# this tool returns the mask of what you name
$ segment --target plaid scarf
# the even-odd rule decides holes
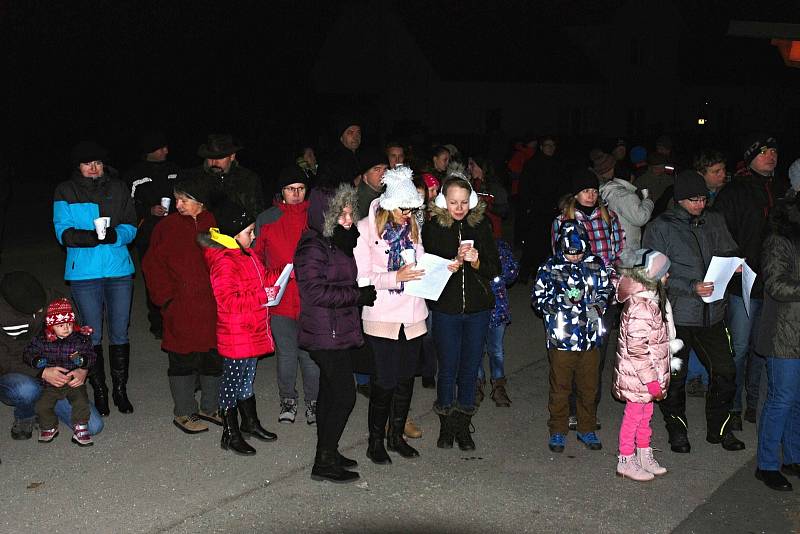
[[[387,266],[387,270],[391,272],[399,270],[405,263],[402,258],[401,252],[406,249],[413,248],[413,244],[410,238],[411,225],[407,224],[395,225],[391,222],[387,222],[384,228],[382,238],[389,246]],[[404,288],[404,283],[400,282],[400,290],[390,289],[390,293],[401,294]]]

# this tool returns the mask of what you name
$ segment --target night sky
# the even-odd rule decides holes
[[[317,140],[327,124],[307,78],[330,25],[340,11],[340,2],[282,1],[265,2],[177,1],[73,1],[16,0],[0,2],[7,66],[4,85],[7,93],[3,150],[12,161],[14,153],[31,161],[30,176],[43,175],[65,168],[67,148],[81,137],[94,137],[110,147],[121,165],[135,158],[135,141],[142,130],[155,127],[169,132],[174,155],[191,165],[194,149],[209,131],[231,131],[244,139],[263,161],[285,152],[302,139]],[[465,64],[480,65],[485,80],[531,80],[523,67],[533,50],[538,51],[538,72],[575,77],[581,73],[563,70],[564,57],[574,52],[558,45],[560,24],[601,22],[621,1],[518,1],[492,2],[468,0],[432,2],[411,0],[397,2],[398,11],[437,70],[449,71],[444,77],[457,80]],[[800,23],[800,2],[713,2],[677,1],[687,28],[682,43],[686,50],[684,75],[687,82],[702,81],[703,76],[733,84],[743,64],[758,64],[767,69],[766,83],[797,83],[800,70],[784,68],[775,49],[766,42],[724,36],[729,18]],[[366,27],[364,32],[382,29]]]

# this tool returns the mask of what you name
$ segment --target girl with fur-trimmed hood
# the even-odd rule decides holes
[[[320,370],[319,392],[317,404],[317,443],[315,460],[311,476],[316,481],[350,482],[359,478],[359,473],[346,469],[358,465],[355,461],[344,457],[338,451],[339,441],[355,403],[356,392],[353,376],[353,350],[364,344],[358,306],[372,306],[377,296],[375,286],[358,287],[356,281],[358,271],[353,252],[360,234],[353,221],[358,220],[357,190],[350,185],[342,184],[335,190],[316,189],[311,192],[308,214],[308,229],[301,238],[294,257],[294,269],[300,297],[299,331],[298,340],[300,346],[308,351]]]
[[[679,351],[684,344],[676,336],[671,307],[664,288],[669,275],[670,259],[662,253],[651,249],[640,249],[634,252],[623,254],[622,276],[619,283],[617,297],[624,307],[621,315],[617,348],[617,360],[614,374],[613,393],[617,399],[627,402],[619,435],[619,453],[617,475],[639,481],[647,481],[666,473],[666,469],[660,466],[653,456],[653,450],[650,446],[651,429],[650,424],[654,408],[654,402],[663,399],[669,386],[671,355]],[[680,361],[676,358],[675,364],[679,369]]]
[[[440,433],[437,445],[441,448],[451,448],[455,438],[461,450],[473,450],[475,445],[470,435],[469,426],[476,407],[477,368],[483,353],[491,315],[495,302],[490,281],[500,274],[498,250],[493,237],[490,222],[484,215],[486,206],[479,198],[463,174],[450,176],[445,182],[431,209],[432,219],[423,226],[422,239],[425,252],[453,260],[448,269],[453,273],[437,301],[428,301],[432,316],[433,334],[439,357],[439,370],[437,384],[437,398],[433,406],[440,419]]]

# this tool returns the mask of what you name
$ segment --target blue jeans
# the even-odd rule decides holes
[[[800,359],[789,359],[766,357],[766,366],[768,386],[767,398],[759,418],[757,460],[759,470],[778,470],[781,465],[779,450],[782,444],[783,464],[800,463]]]
[[[433,311],[433,327],[438,356],[437,405],[443,409],[451,408],[455,399],[461,408],[468,410],[474,409],[478,365],[481,359],[486,340],[490,317],[490,310],[467,314],[449,314]]]
[[[494,381],[505,376],[504,369],[504,337],[507,324],[504,323],[498,326],[489,327],[486,340],[486,352],[488,356],[491,377]],[[485,374],[483,366],[483,354],[479,362],[477,378],[482,381],[485,380]]]
[[[707,386],[709,383],[709,375],[705,368],[701,363],[694,349],[691,349],[689,355],[688,370],[686,378],[687,382],[699,376],[703,384]]]
[[[70,281],[72,297],[77,307],[82,323],[90,326],[94,329],[91,336],[93,345],[98,345],[102,344],[104,310],[108,317],[109,345],[121,345],[129,343],[128,332],[133,286],[132,275],[121,277]]]
[[[354,373],[355,380],[358,385],[366,385],[370,384],[370,375],[368,374],[358,373]]]
[[[756,409],[758,405],[759,389],[762,371],[764,367],[765,361],[763,357],[757,355],[752,349],[754,338],[757,332],[763,303],[762,299],[750,298],[750,316],[746,314],[743,298],[730,294],[727,312],[727,320],[736,369],[736,382],[737,386],[732,411],[742,412],[742,393],[746,386],[747,397],[746,402],[748,408]]]
[[[29,419],[35,417],[35,411],[34,407],[42,392],[43,386],[38,379],[19,373],[8,373],[0,377],[0,402],[14,407],[14,418],[20,420]],[[100,433],[104,426],[102,418],[93,403],[90,402],[90,416],[88,424],[88,430],[91,435],[96,435]],[[71,428],[71,406],[66,399],[58,400],[55,406],[55,413],[59,420]]]

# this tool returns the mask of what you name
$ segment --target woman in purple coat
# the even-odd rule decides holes
[[[351,186],[343,183],[335,191],[315,190],[311,193],[308,214],[309,229],[301,238],[294,257],[294,271],[299,291],[301,305],[298,340],[300,347],[308,351],[320,369],[320,381],[317,405],[317,444],[312,479],[339,482],[349,482],[359,478],[358,473],[345,469],[358,465],[355,461],[344,457],[338,451],[338,443],[355,403],[356,391],[353,379],[352,350],[363,344],[358,306],[373,305],[377,295],[374,286],[358,287],[356,283],[357,268],[353,253],[359,233],[353,221],[358,220],[357,191]]]

